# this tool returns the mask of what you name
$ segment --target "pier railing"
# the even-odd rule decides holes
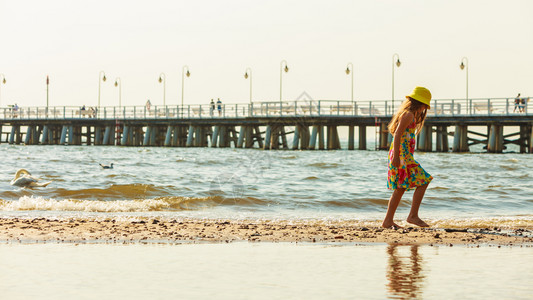
[[[401,105],[401,100],[395,101],[394,108],[391,100],[357,101],[313,100],[309,101],[288,101],[256,102],[249,104],[225,104],[213,108],[209,105],[163,106],[113,106],[82,108],[77,106],[43,107],[0,107],[0,119],[76,119],[85,118],[108,119],[190,119],[213,118],[277,117],[282,116],[343,116],[384,117],[391,116],[396,109]],[[438,99],[432,100],[432,106],[427,115],[433,117],[446,116],[469,116],[512,115],[529,114],[529,98],[520,98],[520,103],[515,103],[515,98],[453,99]]]

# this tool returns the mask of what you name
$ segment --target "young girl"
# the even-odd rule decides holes
[[[423,87],[416,87],[413,91],[402,104],[390,122],[388,128],[393,136],[393,141],[389,153],[388,188],[394,191],[389,201],[387,213],[382,225],[385,228],[401,228],[393,220],[395,212],[403,195],[406,190],[416,189],[413,195],[411,210],[406,222],[423,227],[430,226],[418,217],[418,211],[426,189],[433,177],[424,170],[414,159],[413,155],[415,148],[415,137],[420,131],[424,124],[427,110],[430,108],[431,94],[429,90]]]

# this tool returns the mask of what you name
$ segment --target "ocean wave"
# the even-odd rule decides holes
[[[343,165],[336,163],[311,163],[313,164],[309,164],[306,166],[313,167],[321,168],[323,169],[336,168]]]
[[[281,156],[278,158],[283,159],[287,159],[285,160],[292,159],[297,159],[298,157],[294,155],[290,155],[286,156]]]
[[[59,199],[29,196],[24,196],[16,200],[0,200],[0,211],[26,211],[30,210],[51,211],[70,211],[93,212],[136,212],[196,210],[219,206],[228,206],[267,207],[275,202],[252,197],[246,197],[236,198],[219,196],[199,197],[178,197],[174,196],[149,199],[117,200],[108,201],[75,199],[71,198],[67,199]]]
[[[151,198],[171,195],[172,187],[158,186],[147,184],[113,184],[103,188],[66,189],[62,188],[32,189],[18,188],[14,190],[7,190],[0,193],[0,199],[17,199],[24,196],[37,196],[60,199],[64,198],[81,199],[106,200],[115,200],[138,199]]]
[[[431,187],[431,189],[436,191],[437,190],[442,191],[451,190],[447,187],[439,186],[434,186],[436,187]]]
[[[505,170],[512,171],[517,170],[521,167],[519,166],[514,165],[512,166],[504,165],[500,165],[500,168]]]
[[[93,188],[74,190],[70,190],[61,188],[55,189],[53,197],[56,198],[62,198],[69,197],[79,199],[104,199],[108,198],[119,199],[145,198],[148,197],[161,196],[167,193],[164,188],[149,184],[127,184],[123,185],[111,185],[106,188]]]
[[[211,159],[203,160],[197,159],[193,162],[197,165],[209,165],[207,166],[214,165],[222,165],[226,163],[218,160]]]
[[[163,200],[152,199],[148,200],[125,200],[103,201],[68,199],[63,200],[47,199],[40,197],[31,197],[25,196],[15,201],[0,200],[0,210],[5,211],[27,211],[31,210],[50,211],[71,211],[94,212],[138,212],[157,211],[169,207],[169,204]]]

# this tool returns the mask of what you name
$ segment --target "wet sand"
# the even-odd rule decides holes
[[[267,221],[202,220],[196,219],[173,220],[153,219],[95,219],[85,218],[55,219],[37,218],[33,219],[17,218],[0,218],[0,242],[29,242],[92,243],[179,243],[196,242],[226,243],[238,241],[263,242],[303,242],[374,243],[423,244],[450,245],[458,244],[467,245],[533,245],[533,230],[529,228],[422,228],[384,229],[377,226],[361,226],[360,222],[340,221]]]

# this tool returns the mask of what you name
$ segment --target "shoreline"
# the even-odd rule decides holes
[[[410,227],[398,229],[386,229],[375,226],[363,226],[357,221],[281,221],[270,220],[250,221],[245,220],[237,221],[233,220],[197,219],[169,220],[154,218],[138,218],[131,220],[108,218],[71,218],[59,219],[37,218],[0,218],[0,242],[38,243],[43,242],[66,243],[119,243],[124,244],[137,243],[226,243],[243,241],[254,242],[273,242],[346,243],[375,243],[437,245],[487,245],[512,246],[533,245],[533,229],[528,227],[498,228],[426,228]]]

